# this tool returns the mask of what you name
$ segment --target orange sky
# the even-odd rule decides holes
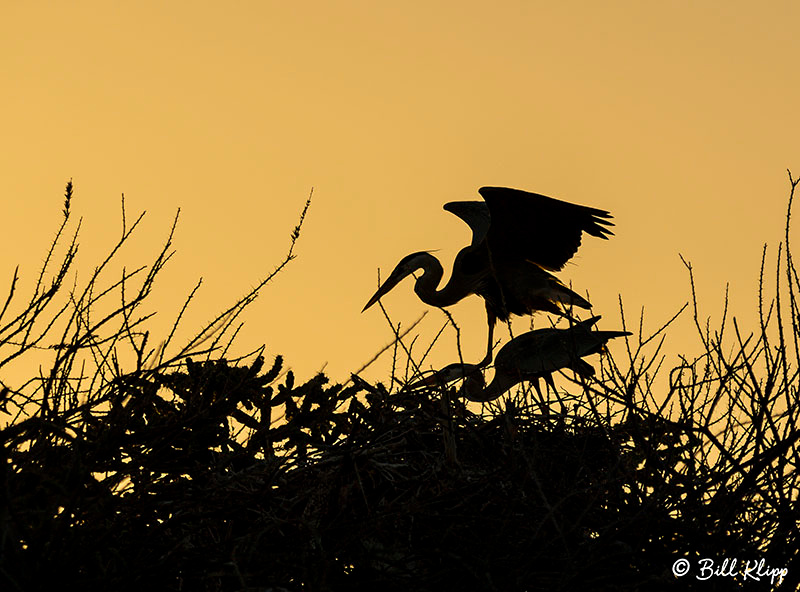
[[[303,380],[323,366],[334,380],[344,380],[391,338],[378,308],[359,313],[375,289],[378,266],[385,278],[402,255],[434,248],[446,267],[471,237],[467,226],[440,207],[449,200],[477,199],[480,185],[513,186],[612,211],[617,225],[612,241],[589,240],[559,277],[590,297],[604,329],[619,329],[618,294],[634,324],[643,305],[646,329],[659,327],[690,295],[679,252],[694,263],[704,315],[720,316],[725,283],[731,282],[731,311],[751,326],[762,243],[775,248],[782,235],[788,168],[800,176],[800,36],[800,4],[788,1],[752,2],[313,2],[257,1],[222,4],[194,0],[166,2],[6,2],[0,19],[3,209],[1,285],[6,287],[18,262],[26,296],[60,219],[62,187],[71,176],[77,188],[73,214],[84,217],[78,281],[97,264],[119,232],[119,197],[124,191],[130,213],[148,210],[142,231],[121,262],[148,263],[159,249],[177,207],[183,209],[173,259],[151,304],[159,313],[152,332],[166,331],[197,278],[204,277],[204,287],[184,326],[187,336],[268,274],[284,256],[297,216],[312,186],[315,195],[294,261],[251,308],[239,342],[241,353],[266,342],[268,355],[282,354]],[[451,309],[461,327],[466,358],[482,358],[486,330],[482,301],[474,298]],[[394,319],[408,325],[425,310],[408,279],[384,299]],[[688,314],[670,336],[667,352],[694,350]],[[430,340],[446,318],[434,308],[420,326],[421,340]],[[431,364],[455,362],[451,332],[433,353]],[[373,366],[371,378],[386,377],[388,357]]]

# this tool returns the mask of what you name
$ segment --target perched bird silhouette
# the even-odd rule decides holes
[[[484,402],[494,400],[523,380],[533,381],[539,395],[538,379],[543,378],[555,390],[551,373],[563,368],[569,368],[585,378],[594,375],[594,368],[581,358],[585,356],[602,352],[610,339],[632,334],[624,331],[592,331],[592,326],[602,317],[596,316],[564,329],[549,328],[531,331],[518,336],[502,347],[496,357],[494,365],[495,373],[491,383],[486,387],[480,364],[451,364],[427,377],[408,385],[407,388],[412,389],[422,386],[442,385],[460,378],[467,377],[459,393],[471,401]]]
[[[613,226],[610,213],[604,210],[573,204],[538,194],[504,187],[484,187],[478,190],[484,201],[458,201],[445,204],[444,209],[455,214],[469,225],[473,233],[472,242],[457,254],[450,279],[442,289],[437,288],[443,276],[443,268],[438,259],[426,251],[413,253],[403,258],[361,311],[364,312],[406,277],[419,269],[424,273],[416,280],[414,291],[425,304],[445,308],[472,294],[480,295],[485,301],[489,331],[487,353],[481,365],[490,363],[494,327],[497,320],[506,321],[512,315],[524,315],[544,311],[565,316],[560,306],[576,306],[587,309],[592,308],[589,302],[568,288],[548,271],[559,271],[579,248],[583,232],[604,239],[613,234],[606,226]]]

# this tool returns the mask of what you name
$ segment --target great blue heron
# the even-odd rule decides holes
[[[402,259],[365,306],[362,312],[370,307],[406,277],[418,270],[424,271],[416,281],[414,291],[424,303],[439,307],[448,307],[473,293],[485,299],[489,331],[487,353],[482,365],[490,363],[494,324],[497,320],[506,321],[512,315],[526,315],[538,310],[564,315],[559,305],[574,306],[590,309],[590,303],[567,287],[547,271],[559,271],[578,250],[583,232],[604,239],[613,234],[606,226],[613,226],[610,213],[604,210],[573,204],[538,194],[503,187],[484,187],[478,190],[484,201],[466,201],[445,203],[444,209],[457,215],[469,225],[473,234],[472,243],[457,254],[450,279],[441,290],[437,288],[443,276],[443,269],[438,259],[426,251],[411,254]]]
[[[428,385],[442,385],[463,377],[467,377],[460,393],[471,401],[484,402],[494,400],[523,380],[533,381],[538,392],[538,379],[543,378],[555,390],[551,373],[563,368],[569,368],[585,378],[594,375],[594,368],[581,358],[585,356],[601,352],[610,339],[632,334],[624,331],[592,331],[592,326],[602,317],[596,316],[564,329],[549,328],[531,331],[518,336],[502,347],[496,356],[494,365],[495,373],[491,383],[486,387],[480,364],[451,364],[427,377],[408,386],[412,388]]]

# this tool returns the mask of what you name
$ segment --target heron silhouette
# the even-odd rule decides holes
[[[489,333],[486,357],[480,364],[484,366],[491,361],[493,332],[497,320],[506,321],[513,315],[528,315],[540,310],[567,317],[562,307],[592,308],[588,301],[567,287],[549,272],[561,270],[579,249],[583,232],[604,239],[613,234],[607,227],[613,225],[609,211],[574,204],[538,194],[504,187],[484,187],[478,190],[484,201],[456,201],[445,204],[444,209],[456,215],[469,225],[473,234],[471,244],[461,249],[455,258],[450,280],[438,290],[444,270],[438,259],[426,251],[413,253],[403,258],[367,303],[362,312],[368,309],[406,277],[419,270],[423,272],[414,284],[414,291],[424,303],[439,307],[447,307],[472,294],[480,295],[485,301]]]
[[[555,390],[552,373],[563,368],[570,368],[579,375],[587,378],[594,375],[594,368],[581,358],[602,352],[610,339],[632,334],[626,331],[600,331],[591,329],[601,317],[596,316],[564,329],[549,328],[530,331],[516,337],[503,346],[496,356],[494,365],[495,373],[491,382],[487,387],[481,369],[483,364],[451,364],[418,381],[407,385],[410,390],[423,386],[444,385],[460,378],[466,379],[459,393],[469,400],[479,402],[493,401],[521,381],[532,381],[540,396],[538,381],[541,377]]]

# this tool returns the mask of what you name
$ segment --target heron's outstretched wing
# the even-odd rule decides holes
[[[495,366],[501,366],[510,372],[518,372],[524,375],[541,375],[567,367],[573,367],[585,356],[602,352],[607,341],[614,338],[632,334],[624,331],[592,331],[591,329],[601,317],[595,316],[564,329],[548,328],[531,331],[518,336],[501,348],[496,357]]]
[[[613,226],[611,213],[604,210],[578,205],[537,194],[515,189],[499,187],[482,187],[479,192],[486,202],[491,222],[486,237],[493,258],[528,259],[551,271],[559,271],[578,250],[583,232],[605,239],[614,234],[607,226]]]
[[[456,215],[469,225],[472,231],[473,235],[471,246],[479,245],[486,237],[490,224],[490,217],[489,208],[485,202],[475,201],[455,201],[447,203],[443,206],[444,209]]]

